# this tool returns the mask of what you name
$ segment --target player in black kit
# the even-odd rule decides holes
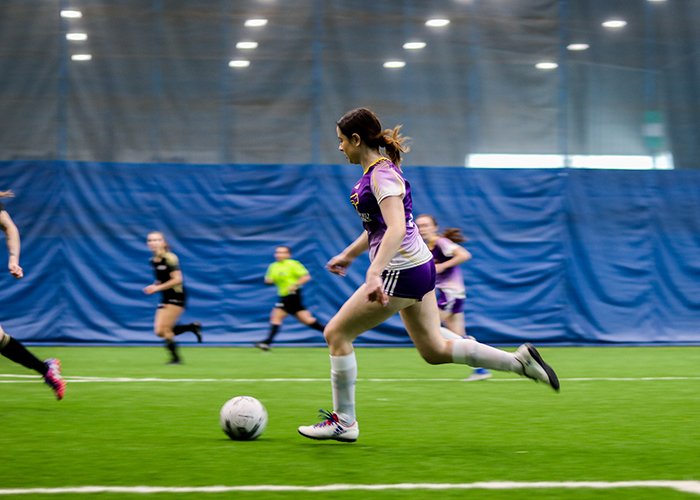
[[[60,360],[52,358],[42,362],[26,349],[21,342],[5,333],[0,326],[0,354],[9,359],[28,368],[36,371],[43,376],[45,382],[54,392],[58,400],[62,399],[65,393],[66,383],[61,376]],[[19,266],[20,243],[20,236],[17,228],[1,202],[0,204],[0,229],[5,233],[8,252],[8,269],[14,278],[19,279],[23,278],[23,269]],[[14,196],[11,191],[0,192],[0,197],[9,197]]]
[[[163,234],[159,232],[152,232],[148,235],[147,244],[153,255],[150,262],[154,269],[156,281],[142,290],[148,295],[160,292],[162,293],[162,300],[157,309],[154,324],[154,332],[163,339],[172,356],[171,361],[166,364],[182,364],[174,337],[185,332],[192,332],[196,335],[198,342],[202,343],[201,325],[198,321],[185,325],[176,325],[177,321],[184,311],[186,303],[186,292],[183,282],[183,277],[177,256],[171,252]]]

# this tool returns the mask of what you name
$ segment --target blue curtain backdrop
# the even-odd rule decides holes
[[[153,342],[152,322],[158,296],[145,296],[141,290],[153,280],[145,239],[148,231],[161,230],[180,259],[190,297],[183,321],[201,320],[207,342],[246,344],[264,337],[276,291],[263,285],[263,276],[276,245],[286,244],[314,277],[305,288],[305,304],[322,321],[327,321],[361,282],[369,262],[363,255],[344,279],[324,271],[324,263],[359,235],[362,226],[348,199],[350,189],[361,173],[357,166],[295,165],[208,165],[51,162],[1,162],[0,189],[12,189],[18,196],[2,200],[23,235],[21,261],[26,277],[18,282],[6,272],[0,274],[0,322],[8,333],[26,342]],[[435,214],[442,227],[460,227],[470,240],[464,245],[475,257],[463,266],[468,292],[466,319],[469,332],[484,343],[513,344],[526,340],[541,343],[699,343],[700,309],[700,171],[503,170],[409,167],[405,172],[414,192],[414,214]],[[399,344],[409,342],[397,316],[360,338],[359,344]],[[322,335],[288,318],[277,340],[302,344],[323,343]]]

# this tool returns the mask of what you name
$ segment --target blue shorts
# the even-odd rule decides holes
[[[435,288],[436,277],[434,261],[431,260],[419,266],[400,270],[384,270],[382,274],[384,292],[390,296],[416,299],[420,301],[426,294]]]
[[[436,295],[439,309],[453,314],[457,314],[463,312],[464,303],[465,299],[462,294],[451,291],[453,290],[436,288]]]

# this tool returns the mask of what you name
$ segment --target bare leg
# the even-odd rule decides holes
[[[387,307],[377,302],[367,302],[364,283],[345,303],[328,324],[324,331],[324,336],[328,344],[331,356],[343,356],[353,352],[352,343],[359,335],[379,325],[402,309],[415,302],[415,300],[395,297],[390,297]]]
[[[181,362],[180,358],[177,351],[177,345],[173,339],[174,335],[173,328],[184,311],[183,307],[178,306],[171,304],[164,304],[162,308],[157,309],[154,322],[154,330],[157,335],[164,339],[167,348],[170,352],[172,356],[171,363],[176,364]]]
[[[465,322],[464,317],[464,313],[452,313],[441,311],[441,318],[444,324],[448,329],[462,337],[466,336]],[[446,313],[444,317],[443,318],[443,313]]]

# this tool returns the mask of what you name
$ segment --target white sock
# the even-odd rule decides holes
[[[333,398],[333,408],[341,423],[348,426],[353,424],[356,418],[355,409],[355,387],[357,376],[357,366],[355,352],[344,356],[330,356],[331,362],[331,375]]]
[[[446,340],[455,339],[462,339],[463,337],[457,334],[445,327],[440,327],[441,334]]]
[[[515,357],[513,353],[505,351],[468,339],[453,340],[452,356],[454,363],[465,364],[474,367],[480,367],[502,371],[508,371],[523,375],[523,366]]]

